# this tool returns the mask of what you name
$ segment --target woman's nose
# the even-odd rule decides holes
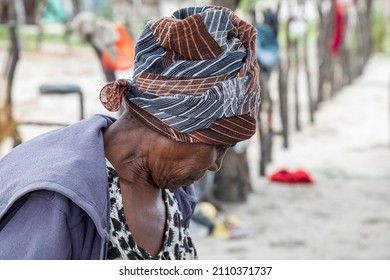
[[[226,151],[222,152],[217,153],[217,156],[214,162],[208,169],[209,171],[216,172],[220,169],[223,162],[223,159],[226,153]]]

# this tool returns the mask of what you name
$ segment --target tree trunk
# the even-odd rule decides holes
[[[333,91],[332,85],[333,67],[332,59],[330,50],[329,45],[329,41],[331,37],[333,28],[332,14],[334,6],[332,2],[332,9],[325,14],[322,8],[322,4],[320,2],[318,5],[318,10],[320,17],[319,29],[320,31],[318,39],[318,78],[318,90],[317,99],[315,103],[315,109],[318,109],[319,104],[323,101],[325,97],[325,93],[332,93]],[[326,84],[328,87],[328,91],[324,91],[326,90]]]
[[[7,78],[6,83],[6,88],[5,111],[5,125],[9,125],[12,129],[10,130],[9,135],[13,140],[13,146],[15,147],[21,143],[21,137],[14,119],[13,112],[12,92],[14,76],[16,69],[17,63],[19,59],[19,44],[17,36],[16,25],[16,20],[10,20],[9,25],[9,38],[11,43],[8,54],[7,63],[6,74]],[[13,13],[11,11],[10,15]]]
[[[235,152],[234,149],[229,149],[225,156],[224,162],[221,169],[215,174],[214,181],[214,196],[217,200],[227,202],[246,202],[248,193],[251,191],[251,185],[249,173],[249,166],[247,160],[246,151],[239,153]]]
[[[283,146],[286,150],[289,146],[289,134],[288,107],[288,99],[287,92],[289,75],[288,66],[286,67],[285,63],[281,62],[278,67],[278,92],[279,90],[280,113],[282,128]]]
[[[300,120],[299,114],[300,116],[299,96],[299,84],[298,86],[299,80],[299,65],[300,61],[299,58],[299,54],[298,39],[295,39],[292,43],[292,47],[294,58],[295,56],[294,63],[294,96],[295,108],[294,112],[295,118],[295,125],[296,131],[300,131],[301,127]]]
[[[313,124],[314,122],[314,109],[312,97],[312,86],[311,73],[309,63],[309,58],[308,37],[308,31],[304,36],[304,43],[303,41],[304,47],[303,61],[304,63],[305,72],[307,87],[308,101],[309,107],[309,111],[310,123]]]

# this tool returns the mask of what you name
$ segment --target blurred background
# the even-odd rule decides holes
[[[261,102],[258,131],[252,139],[237,145],[228,152],[221,170],[215,174],[209,173],[196,185],[199,201],[190,227],[201,259],[390,259],[390,81],[390,0],[240,0],[222,1],[134,0],[0,0],[0,158],[6,155],[13,147],[45,132],[65,126],[98,113],[119,116],[106,111],[98,99],[99,90],[108,82],[120,78],[131,78],[135,45],[147,21],[170,15],[175,10],[190,6],[221,5],[230,8],[256,27],[258,33],[256,53],[260,68]]]

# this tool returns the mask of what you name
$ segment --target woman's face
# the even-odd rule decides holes
[[[219,170],[224,156],[228,147],[194,143],[185,143],[173,141],[165,137],[150,149],[149,163],[152,179],[160,188],[175,189],[192,184],[195,181],[203,177],[207,170],[215,172]]]

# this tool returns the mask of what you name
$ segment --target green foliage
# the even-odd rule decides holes
[[[387,37],[388,29],[386,17],[385,12],[385,8],[381,5],[376,5],[373,10],[372,21],[372,31],[373,47],[375,52],[384,52],[386,49]]]
[[[25,28],[23,26],[18,28],[18,34],[20,42],[20,46],[22,50],[27,51],[37,51],[38,37],[37,30],[29,28]],[[65,34],[45,32],[45,29],[42,35],[41,43],[66,43]],[[9,39],[8,28],[5,24],[0,26],[0,50],[8,49],[9,45]],[[69,43],[73,46],[84,47],[84,46],[88,47],[88,44],[82,44],[76,34],[71,33],[69,37]]]
[[[8,39],[8,32],[7,34],[6,26],[4,25],[0,25],[0,41],[3,41]]]
[[[239,6],[239,7],[245,14],[249,14],[250,10],[253,6],[255,6],[256,3],[260,1],[258,0],[241,0]]]

